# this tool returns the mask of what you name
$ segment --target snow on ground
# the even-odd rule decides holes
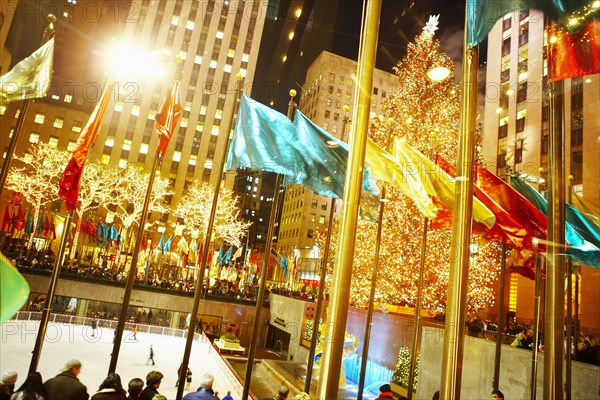
[[[69,359],[79,359],[82,363],[82,369],[78,379],[87,386],[90,396],[96,392],[100,384],[107,375],[113,344],[114,330],[106,328],[98,328],[94,337],[90,326],[49,323],[38,367],[44,381],[58,374]],[[116,372],[120,375],[125,390],[130,379],[138,377],[145,381],[146,374],[152,370],[159,370],[164,376],[159,392],[170,399],[174,399],[176,395],[177,370],[183,358],[185,343],[184,338],[137,332],[135,341],[130,331],[124,331]],[[39,323],[35,321],[6,321],[1,326],[0,361],[0,373],[9,369],[17,370],[19,376],[17,387],[24,381],[31,361],[31,354],[34,347]],[[190,391],[196,391],[201,375],[207,372],[215,376],[214,390],[222,397],[228,390],[226,380],[217,368],[212,369],[208,362],[208,351],[215,351],[208,342],[194,341],[191,354],[189,366],[193,374],[193,380],[190,386]],[[155,366],[147,365],[150,345],[153,345]]]

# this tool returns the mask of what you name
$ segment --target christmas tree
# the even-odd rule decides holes
[[[383,106],[385,116],[372,118],[369,137],[382,147],[387,148],[391,134],[404,139],[408,144],[432,158],[438,153],[451,163],[455,163],[459,122],[460,89],[453,79],[454,65],[451,59],[439,50],[439,41],[434,37],[438,22],[437,17],[431,17],[423,31],[407,48],[407,53],[394,69],[400,84],[388,97]],[[385,312],[385,304],[414,307],[416,302],[424,219],[411,200],[393,187],[388,186],[385,207],[375,300]],[[451,233],[448,227],[434,229],[430,227],[428,234],[422,305],[433,312],[443,312],[445,307],[449,270]],[[469,273],[468,309],[476,311],[494,303],[494,295],[492,285],[498,278],[500,261],[500,247],[474,236],[472,247],[474,251]],[[351,304],[358,307],[367,307],[369,300],[377,224],[360,220],[358,227],[352,278]],[[437,81],[430,79],[427,73],[437,67],[444,67],[451,71],[450,78]],[[333,246],[337,246],[337,228],[335,226],[332,241]],[[320,245],[324,243],[325,234],[319,234]],[[334,247],[330,254],[337,254]],[[416,165],[409,168],[420,168]]]

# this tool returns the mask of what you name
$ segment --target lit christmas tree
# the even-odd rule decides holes
[[[437,25],[437,17],[431,17],[423,31],[414,42],[408,45],[406,56],[394,67],[399,83],[398,88],[390,94],[383,106],[385,116],[372,118],[369,137],[384,148],[388,145],[390,133],[405,139],[407,143],[432,158],[437,152],[452,164],[455,163],[460,111],[460,90],[453,80],[454,64],[450,58],[439,51],[439,42],[434,36]],[[416,302],[424,219],[411,200],[393,187],[388,185],[383,222],[382,239],[379,258],[379,269],[375,301],[379,303],[379,308],[385,311],[385,304],[400,305],[414,307]],[[443,312],[446,302],[450,254],[451,232],[448,227],[434,229],[430,226],[427,243],[422,306],[434,312]],[[500,260],[500,246],[474,236],[472,248],[474,252],[469,272],[468,309],[475,312],[494,303],[493,283],[498,279]],[[357,233],[351,295],[351,303],[358,307],[367,307],[369,299],[377,224],[360,221]],[[436,67],[444,67],[451,71],[449,78],[436,81],[426,75]],[[337,228],[335,226],[331,254],[336,254],[337,238]],[[324,245],[325,233],[319,233],[319,245]]]

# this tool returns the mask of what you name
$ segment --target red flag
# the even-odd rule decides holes
[[[600,20],[592,20],[581,30],[572,34],[566,32],[553,23],[548,26],[548,81],[550,82],[593,74],[600,73]]]
[[[5,210],[2,222],[2,231],[7,232],[9,231],[10,227],[10,222],[11,218],[9,209],[8,204],[5,209]]]
[[[179,81],[173,81],[169,92],[165,98],[158,112],[155,117],[156,124],[156,128],[159,134],[159,141],[157,149],[157,154],[161,157],[163,157],[165,153],[174,129],[182,113],[182,108],[180,94],[180,86]]]
[[[293,270],[292,275],[294,276],[296,275],[297,265],[297,256],[294,256],[293,263]]]
[[[19,207],[18,211],[18,215],[17,215],[14,227],[16,232],[19,232],[24,229],[25,225],[25,216],[23,210]]]
[[[483,235],[490,240],[497,240],[505,243],[510,247],[516,249],[522,249],[524,240],[527,232],[523,226],[498,204],[483,190],[475,185],[474,188],[474,194],[488,209],[494,213],[496,220],[491,229],[480,223],[473,221],[473,227],[475,231]],[[455,178],[455,167],[451,165],[440,155],[436,155],[436,163],[446,172],[451,176]],[[532,242],[530,237],[529,243]]]
[[[59,195],[65,199],[67,210],[74,210],[77,204],[79,183],[90,147],[95,144],[106,110],[110,98],[109,81],[106,86],[100,100],[96,106],[81,134],[77,142],[70,161],[63,173],[63,177],[59,187]]]
[[[44,221],[42,232],[42,236],[47,237],[50,229],[50,223],[48,218],[46,214]]]

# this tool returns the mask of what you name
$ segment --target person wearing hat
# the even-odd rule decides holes
[[[13,370],[6,370],[2,375],[0,385],[0,400],[9,400],[11,396],[14,392],[14,388],[18,377],[18,373]]]
[[[44,386],[48,395],[47,400],[88,400],[89,397],[86,386],[81,383],[77,377],[81,370],[81,361],[74,359],[67,362],[62,370],[62,372],[45,382]]]
[[[378,398],[377,396],[377,399],[395,399],[395,398],[391,390],[391,386],[388,384],[383,384],[379,389],[380,393]]]

